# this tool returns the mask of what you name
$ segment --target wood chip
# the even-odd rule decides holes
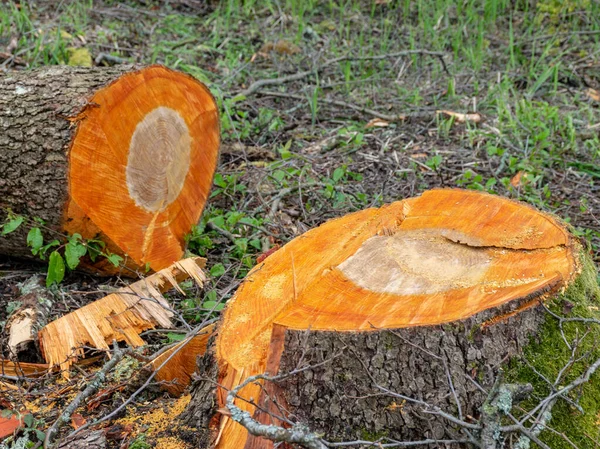
[[[83,346],[88,346],[109,351],[112,340],[123,341],[134,347],[145,345],[144,341],[138,334],[153,327],[172,328],[170,306],[162,293],[174,287],[183,293],[178,283],[188,278],[193,279],[201,288],[207,280],[203,270],[206,260],[198,256],[179,261],[162,270],[64,316],[45,326],[40,332],[40,345],[44,358],[50,366],[60,365],[63,377],[68,378],[70,365],[79,358],[84,356]]]
[[[387,127],[391,124],[387,121],[379,118],[375,118],[371,120],[365,125],[365,128],[380,128]]]
[[[587,97],[595,101],[600,102],[600,92],[597,90],[592,88],[588,88],[586,91],[586,93]]]
[[[479,123],[483,120],[483,116],[479,113],[460,113],[452,111],[446,110],[439,110],[435,112],[438,114],[443,114],[455,118],[457,122],[462,123],[468,122],[475,123]]]

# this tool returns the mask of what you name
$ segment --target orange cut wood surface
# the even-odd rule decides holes
[[[226,390],[238,385],[250,376],[265,372],[270,352],[274,351],[272,343],[274,326],[302,330],[369,331],[379,328],[398,328],[432,325],[457,321],[517,299],[534,299],[566,287],[578,272],[578,244],[572,240],[566,228],[552,217],[524,204],[478,192],[436,188],[419,196],[375,209],[368,209],[333,220],[296,238],[254,268],[227,307],[217,339],[217,356],[221,369],[219,400],[222,407]],[[244,428],[226,416],[221,416],[217,448],[254,448]],[[261,391],[258,385],[249,385],[240,392],[243,399],[258,398]],[[237,400],[236,405],[252,413],[256,408],[242,400]]]
[[[193,373],[196,371],[197,361],[197,357],[203,355],[206,351],[210,337],[214,335],[215,324],[210,324],[195,335],[186,338],[158,356],[150,364],[152,369],[156,371],[155,380],[161,383],[161,388],[173,395],[180,395],[183,391],[191,382]]]
[[[113,251],[117,248],[138,266],[143,268],[147,263],[155,272],[182,258],[185,247],[185,237],[198,221],[209,193],[218,158],[219,140],[219,123],[217,107],[213,97],[205,86],[191,77],[160,66],[152,66],[141,70],[123,75],[111,84],[97,91],[89,101],[89,105],[78,119],[78,127],[70,150],[69,185],[70,203],[66,209],[65,230],[71,233],[80,233],[86,238],[97,238],[99,230]]]

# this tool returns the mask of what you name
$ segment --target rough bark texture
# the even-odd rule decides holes
[[[314,431],[325,434],[329,440],[377,439],[382,436],[404,440],[464,438],[464,434],[454,431],[451,423],[435,415],[422,412],[423,407],[381,393],[375,384],[400,394],[426,402],[458,417],[457,405],[448,380],[449,373],[464,416],[476,416],[486,396],[468,379],[469,375],[487,389],[492,385],[497,368],[524,347],[543,321],[545,312],[542,306],[533,307],[506,319],[482,328],[482,324],[495,317],[516,310],[524,301],[514,301],[500,310],[485,311],[468,319],[445,325],[363,333],[345,333],[298,331],[288,330],[280,368],[281,374],[296,369],[304,353],[303,365],[320,363],[342,352],[341,356],[323,366],[305,371],[282,382],[281,388],[290,406]]]
[[[435,326],[364,332],[285,331],[285,344],[279,365],[279,372],[270,375],[287,373],[299,367],[332,361],[316,368],[312,368],[290,377],[274,386],[277,396],[282,395],[294,419],[308,424],[311,430],[323,435],[328,441],[362,439],[375,440],[383,436],[404,440],[465,438],[454,425],[434,414],[423,413],[423,408],[381,392],[375,384],[397,393],[426,402],[458,417],[457,405],[448,380],[449,372],[463,415],[477,417],[485,396],[468,377],[473,379],[486,389],[491,387],[498,368],[520,353],[545,320],[546,312],[536,299],[523,298],[457,322]],[[217,371],[211,351],[206,355],[198,359],[198,377],[192,388],[192,398],[188,409],[182,417],[185,422],[200,428],[207,428],[215,411],[215,386]],[[268,401],[260,401],[263,408],[274,408]]]
[[[111,68],[82,68],[59,66],[46,69],[23,72],[12,72],[0,78],[0,223],[4,220],[7,208],[31,218],[36,217],[43,219],[48,227],[60,232],[63,212],[67,198],[68,153],[76,127],[73,121],[86,107],[94,107],[86,102],[96,90],[110,83],[123,74],[131,70],[133,66],[122,66]],[[31,253],[24,243],[27,230],[23,225],[19,230],[0,239],[0,253],[31,258]]]
[[[180,417],[181,421],[198,430],[200,443],[198,448],[210,448],[216,435],[211,429],[212,427],[211,422],[215,417],[217,410],[217,405],[216,390],[218,374],[218,365],[212,349],[210,349],[202,356],[198,357],[197,362],[197,370],[195,376],[195,380],[191,386],[192,396],[189,404],[185,411]],[[213,349],[215,337],[211,337],[208,346]]]

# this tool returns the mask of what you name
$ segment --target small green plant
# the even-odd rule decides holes
[[[8,211],[6,220],[0,227],[0,237],[14,232],[26,222],[30,227],[25,240],[33,255],[44,261],[48,260],[48,266],[45,284],[49,287],[54,284],[60,284],[64,278],[66,269],[73,270],[79,266],[82,258],[87,255],[93,262],[100,256],[104,257],[117,268],[124,258],[116,254],[111,253],[105,246],[104,242],[94,239],[84,240],[81,235],[76,233],[69,236],[59,235],[62,240],[54,239],[45,243],[42,228],[49,233],[53,231],[46,227],[44,221],[38,218],[30,219],[24,216]]]
[[[14,418],[19,419],[22,423],[19,434],[21,436],[9,436],[0,442],[0,449],[13,449],[39,447],[44,440],[46,435],[40,428],[44,428],[45,424],[43,420],[37,420],[30,412],[23,415],[17,412],[10,410],[3,410],[0,414],[1,418]]]
[[[141,434],[136,437],[134,441],[130,444],[128,449],[150,449],[154,446],[146,442],[146,436],[145,434]]]

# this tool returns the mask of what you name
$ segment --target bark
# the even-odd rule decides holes
[[[42,279],[38,276],[34,276],[20,285],[21,296],[16,300],[21,304],[20,308],[13,313],[7,321],[5,331],[8,336],[8,345],[9,357],[13,360],[18,360],[23,362],[38,363],[42,362],[38,346],[37,335],[40,329],[46,325],[53,302],[50,292],[42,286]]]
[[[458,417],[459,411],[448,379],[449,375],[463,416],[478,417],[480,408],[487,396],[469,380],[470,376],[488,391],[493,384],[497,369],[520,352],[544,320],[545,310],[539,305],[482,329],[482,324],[497,316],[518,309],[518,304],[512,304],[501,311],[493,310],[484,312],[465,320],[445,325],[358,333],[317,332],[288,330],[279,372],[285,373],[294,370],[299,364],[312,365],[331,359],[331,363],[307,370],[282,382],[279,387],[295,414],[315,432],[324,434],[328,440],[376,439],[382,436],[400,440],[443,439],[465,438],[458,427],[438,415],[424,413],[422,406],[383,393],[382,387],[392,392],[423,401]]]
[[[212,349],[201,356],[197,358],[197,370],[195,376],[195,380],[192,384],[192,397],[188,406],[179,419],[183,422],[189,424],[190,427],[196,428],[198,432],[199,448],[208,448],[212,446],[216,437],[214,430],[216,424],[215,417],[218,417],[217,412],[217,403],[216,390],[218,374],[218,365]],[[214,348],[214,342],[215,338],[211,337],[208,346]]]
[[[132,70],[132,66],[122,66],[111,68],[82,68],[59,66],[46,69],[23,72],[12,72],[0,77],[0,223],[5,219],[7,209],[30,218],[38,217],[45,221],[48,227],[58,232],[62,231],[62,221],[68,197],[68,158],[69,150],[76,128],[73,121],[85,108],[94,106],[86,102],[96,90],[110,83],[125,73]],[[25,244],[27,227],[22,225],[19,230],[0,238],[0,253],[22,257],[34,257]],[[45,235],[46,239],[55,239],[55,235]]]

